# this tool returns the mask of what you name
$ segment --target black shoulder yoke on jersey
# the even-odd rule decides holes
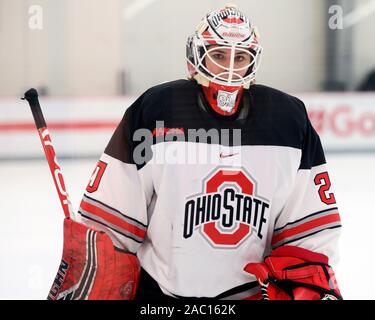
[[[177,80],[158,85],[149,89],[138,98],[127,110],[120,124],[106,149],[106,153],[125,162],[132,162],[130,158],[131,151],[135,147],[132,142],[133,133],[138,129],[145,128],[153,132],[156,127],[156,121],[163,121],[165,129],[182,129],[185,134],[185,141],[189,140],[188,129],[202,129],[206,130],[215,129],[241,129],[241,145],[267,145],[297,148],[302,150],[301,167],[307,169],[325,162],[324,156],[318,135],[312,127],[307,115],[306,109],[302,101],[297,98],[275,89],[266,86],[254,84],[245,92],[236,114],[228,117],[217,114],[206,103],[200,87],[194,80]],[[206,105],[204,109],[200,104],[202,100]],[[248,108],[248,112],[244,113],[244,108]]]

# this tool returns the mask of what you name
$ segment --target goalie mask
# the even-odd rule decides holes
[[[256,72],[259,66],[261,53],[262,49],[258,42],[258,35],[256,29],[245,15],[233,6],[229,5],[222,9],[216,10],[209,13],[205,16],[199,24],[194,34],[188,38],[187,43],[186,54],[188,69],[191,77],[195,79],[202,87],[205,95],[212,108],[221,115],[230,115],[236,112],[244,88],[248,89],[255,78]]]

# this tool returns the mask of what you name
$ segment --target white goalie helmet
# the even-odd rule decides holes
[[[259,67],[262,48],[258,42],[259,38],[257,30],[246,16],[233,5],[227,5],[222,9],[218,9],[207,14],[198,25],[194,34],[187,39],[186,56],[190,76],[203,86],[209,87],[211,83],[226,87],[249,88],[250,84],[254,81],[256,73]],[[226,51],[229,61],[222,65],[217,60],[213,59],[210,53],[217,50]],[[236,65],[235,59],[237,54],[247,55],[246,64]],[[215,74],[207,68],[206,62],[206,58],[210,59],[210,62],[221,71]]]

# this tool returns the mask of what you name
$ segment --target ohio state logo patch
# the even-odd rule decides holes
[[[185,239],[192,237],[198,231],[208,242],[212,246],[216,248],[235,248],[239,246],[252,234],[262,240],[266,228],[264,227],[268,220],[270,204],[269,200],[261,197],[257,194],[257,183],[245,169],[219,168],[209,175],[203,180],[202,193],[188,198],[185,204],[184,227],[183,235]]]
[[[238,92],[238,90],[234,92],[230,92],[219,90],[218,89],[217,100],[217,104],[220,109],[227,112],[231,112],[233,109],[235,105],[236,99]]]

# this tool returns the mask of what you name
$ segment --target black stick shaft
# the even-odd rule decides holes
[[[39,103],[37,90],[33,88],[25,92],[23,100],[27,100],[31,108],[31,109],[37,129],[39,129],[43,127],[46,127],[46,123]]]

